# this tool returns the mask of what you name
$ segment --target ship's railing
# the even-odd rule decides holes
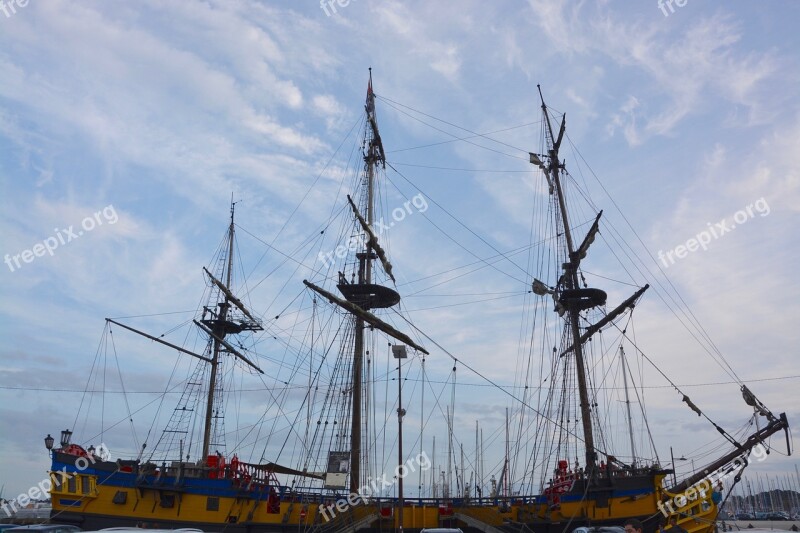
[[[230,479],[238,481],[242,488],[278,487],[279,483],[272,472],[265,468],[241,462],[232,462],[219,467],[206,465],[201,463],[172,461],[168,466],[165,462],[160,465],[153,463],[134,464],[127,465],[127,471],[134,472],[143,480],[148,476],[154,476],[158,479],[169,478],[175,479],[188,478]]]
[[[466,506],[478,506],[495,507],[525,505],[543,502],[547,498],[542,495],[532,495],[530,496],[488,497],[453,498],[413,497],[406,496],[403,498],[405,506],[424,506],[448,508],[456,508]],[[287,486],[280,486],[281,502],[320,504],[333,504],[342,499],[346,500],[349,493],[345,492],[323,492],[319,489],[309,488],[305,489],[291,488]],[[370,504],[386,504],[396,506],[399,502],[399,498],[388,496],[366,496]]]

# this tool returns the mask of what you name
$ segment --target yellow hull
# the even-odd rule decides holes
[[[399,509],[393,508],[391,503],[361,502],[352,507],[342,504],[340,511],[335,508],[336,502],[328,502],[329,508],[321,507],[319,502],[282,501],[276,506],[268,506],[267,501],[245,496],[233,497],[183,493],[166,484],[159,488],[139,488],[98,484],[97,475],[76,474],[66,482],[57,482],[61,473],[54,473],[51,493],[54,516],[58,519],[79,522],[82,527],[109,527],[123,525],[139,525],[149,527],[199,527],[207,531],[281,531],[305,527],[330,525],[333,530],[344,524],[358,523],[365,529],[390,529],[399,527]],[[416,529],[449,526],[469,527],[488,526],[498,528],[504,525],[525,524],[535,532],[570,530],[581,525],[612,524],[622,525],[627,518],[636,517],[645,522],[645,531],[655,531],[664,511],[669,513],[670,508],[660,503],[676,496],[661,489],[663,475],[656,475],[653,479],[655,486],[649,492],[631,496],[612,496],[608,498],[591,498],[563,501],[557,509],[539,497],[531,503],[512,501],[507,505],[496,503],[483,505],[478,502],[446,504],[431,500],[407,500],[403,510],[403,529]],[[690,533],[712,533],[717,510],[708,493],[680,508],[679,524]]]

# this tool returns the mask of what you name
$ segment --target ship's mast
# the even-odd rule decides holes
[[[204,461],[209,453],[212,427],[214,415],[214,405],[216,384],[220,353],[226,333],[225,324],[230,304],[228,293],[224,293],[224,299],[219,305],[219,313],[216,321],[217,327],[211,327],[215,334],[213,340],[213,354],[211,360],[211,367],[206,411],[205,415],[203,444],[201,457]],[[232,268],[234,241],[234,221],[235,203],[231,202],[230,223],[228,233],[228,252],[225,270],[225,286],[230,288],[232,279]]]
[[[350,485],[350,491],[356,494],[361,485],[360,480],[362,433],[362,388],[363,374],[365,321],[360,317],[355,317],[355,337],[352,376],[351,462]],[[372,88],[371,68],[370,73],[365,110],[367,115],[367,148],[365,156],[366,203],[365,208],[366,221],[369,227],[373,227],[374,219],[374,185],[377,162],[383,161],[383,152],[375,116],[374,94]],[[372,261],[377,258],[367,240],[364,251],[356,255],[359,261],[358,280],[359,285],[372,285]]]
[[[372,88],[371,68],[365,108],[367,122],[364,141],[364,165],[363,183],[365,192],[359,207],[348,194],[348,200],[365,239],[363,251],[356,254],[358,271],[354,282],[349,282],[343,272],[339,271],[339,282],[337,286],[344,300],[307,280],[303,283],[318,294],[347,311],[353,316],[354,340],[352,373],[350,473],[349,487],[352,493],[358,493],[361,486],[362,446],[362,387],[365,350],[364,331],[366,327],[379,330],[403,344],[393,346],[393,352],[402,345],[409,346],[417,351],[427,355],[428,351],[408,336],[372,314],[369,310],[390,308],[398,304],[401,298],[397,290],[373,282],[373,261],[378,259],[384,273],[393,282],[392,266],[373,229],[375,214],[375,181],[379,165],[385,169],[386,158],[375,115],[375,97]],[[400,418],[405,414],[402,408],[397,411]]]
[[[568,257],[567,262],[563,264],[564,274],[563,280],[565,289],[572,290],[579,288],[578,273],[578,267],[579,259],[576,254],[571,232],[567,210],[560,177],[562,166],[559,160],[559,147],[563,136],[565,124],[563,120],[557,139],[554,135],[547,108],[544,102],[540,86],[537,85],[542,103],[541,107],[546,121],[549,137],[548,141],[549,177],[553,180],[567,245]],[[568,319],[571,329],[575,356],[581,415],[586,453],[586,472],[593,477],[596,459],[589,398],[587,383],[583,350],[579,328],[580,308],[574,304],[567,306]]]

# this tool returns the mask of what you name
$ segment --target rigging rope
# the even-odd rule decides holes
[[[673,284],[639,235],[635,230],[628,219],[580,152],[574,144],[568,134],[567,138],[574,152],[578,155],[617,211],[622,217],[626,224],[652,261],[657,266],[659,271],[667,282],[669,286],[688,312],[690,318],[692,323],[701,333],[704,338],[721,361],[720,366],[740,384],[742,384],[741,380],[711,338],[707,331],[703,327],[677,289]],[[709,349],[702,343],[700,343],[712,358],[716,359]],[[684,324],[688,331],[694,336],[694,333]],[[653,278],[661,287],[661,282]],[[594,205],[589,198],[590,205]],[[665,291],[668,295],[671,293]]]

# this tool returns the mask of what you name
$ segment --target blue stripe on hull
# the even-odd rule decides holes
[[[269,488],[247,491],[234,485],[233,481],[229,479],[192,478],[186,477],[181,480],[180,484],[176,485],[174,476],[162,476],[159,480],[158,476],[147,476],[137,483],[138,476],[134,473],[124,472],[110,472],[89,467],[82,470],[71,465],[54,461],[52,465],[52,471],[63,471],[71,474],[90,475],[97,476],[97,483],[98,489],[102,490],[101,487],[136,488],[143,485],[147,488],[178,491],[189,494],[225,497],[242,497],[243,493],[252,498],[267,498]],[[276,487],[282,496],[287,487]]]
[[[97,476],[97,486],[108,488],[142,488],[158,490],[173,491],[196,495],[238,498],[245,497],[256,499],[265,499],[268,495],[268,489],[246,491],[236,486],[231,479],[185,478],[176,486],[174,476],[147,476],[137,484],[137,474],[126,472],[111,472],[94,468],[90,466],[82,471],[73,465],[53,460],[52,470]],[[609,493],[609,498],[616,498],[646,495],[655,493],[652,485],[640,488],[628,489],[615,489]],[[548,499],[547,495],[538,495],[519,499],[516,503],[541,504],[547,503]],[[328,494],[303,494],[305,503],[322,502],[332,497]],[[581,493],[561,494],[561,502],[578,502],[585,496]],[[288,487],[282,486],[277,487],[280,497],[285,495]],[[387,498],[383,501],[392,501],[392,498]],[[406,500],[413,501],[413,497]]]

